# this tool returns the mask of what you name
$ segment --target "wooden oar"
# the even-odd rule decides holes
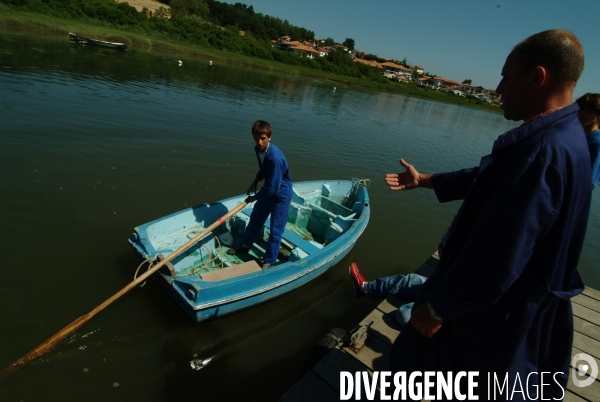
[[[150,269],[130,283],[110,298],[89,313],[80,317],[64,328],[30,352],[14,363],[0,372],[0,379],[16,368],[49,351],[65,339],[73,332],[81,327],[101,311],[131,289],[139,284],[163,266],[203,238],[217,227],[244,208],[248,204],[244,202],[239,205],[220,218],[215,222]]]

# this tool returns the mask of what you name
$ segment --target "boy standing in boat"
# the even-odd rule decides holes
[[[282,237],[288,217],[289,208],[292,197],[292,182],[287,161],[282,151],[271,142],[272,136],[272,128],[266,121],[258,120],[252,125],[252,134],[256,145],[255,150],[259,166],[259,170],[254,180],[247,191],[248,196],[245,201],[249,203],[256,202],[250,217],[250,221],[245,231],[242,244],[229,250],[229,255],[249,251],[270,213],[270,234],[263,260],[263,269],[271,268],[275,265]],[[257,185],[262,180],[266,181],[261,189],[257,193]]]

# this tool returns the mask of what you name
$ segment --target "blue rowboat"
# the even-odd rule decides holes
[[[264,254],[264,248],[269,235],[269,219],[250,252],[230,256],[226,250],[240,243],[254,204],[250,204],[204,238],[161,268],[153,276],[196,322],[226,315],[253,306],[291,291],[319,276],[339,261],[351,250],[368,223],[370,212],[369,200],[365,180],[343,180],[339,181],[314,181],[294,183],[294,192],[287,223],[277,261],[274,267],[263,270],[257,262]],[[210,204],[201,204],[136,227],[129,240],[140,258],[154,262],[165,258],[222,216],[243,202],[247,195],[241,195]]]

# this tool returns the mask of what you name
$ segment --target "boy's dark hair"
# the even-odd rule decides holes
[[[587,93],[582,96],[576,100],[577,104],[579,105],[581,110],[593,112],[600,118],[600,94],[594,93]]]
[[[518,61],[523,69],[529,70],[537,66],[544,66],[556,76],[558,82],[565,84],[575,84],[579,78],[583,70],[584,64],[584,56],[581,44],[574,34],[569,31],[561,29],[554,29],[541,32],[531,36],[515,46],[512,53],[516,56]]]
[[[262,134],[266,134],[268,138],[272,136],[272,129],[269,123],[265,121],[261,120],[258,120],[253,124],[252,129],[252,135],[254,136]]]

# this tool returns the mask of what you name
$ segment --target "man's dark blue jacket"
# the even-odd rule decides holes
[[[576,269],[585,235],[591,197],[589,152],[582,127],[577,118],[578,105],[574,104],[520,126],[500,136],[495,142],[491,154],[483,157],[478,167],[434,176],[433,185],[440,202],[464,199],[444,249],[438,268],[421,293],[421,301],[428,301],[444,322],[438,334],[441,353],[440,369],[456,371],[480,371],[480,376],[493,372],[514,377],[518,372],[524,388],[529,372],[563,372],[556,381],[548,374],[543,380],[545,385],[544,398],[561,396],[560,384],[566,389],[573,335],[573,323],[570,298],[582,291],[583,285]],[[530,380],[530,390],[541,382],[540,375]]]

